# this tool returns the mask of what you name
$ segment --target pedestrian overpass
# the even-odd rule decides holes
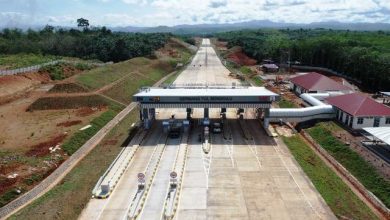
[[[204,118],[209,118],[209,108],[220,108],[222,113],[226,112],[226,108],[246,109],[250,108],[259,110],[265,117],[269,115],[269,110],[273,101],[278,101],[280,96],[262,87],[238,87],[232,86],[228,87],[220,86],[209,87],[191,86],[193,87],[157,88],[142,88],[138,93],[133,96],[133,101],[138,102],[140,107],[140,114],[141,120],[147,123],[155,119],[155,109],[164,108],[183,108],[187,109],[187,116],[189,118],[193,108],[204,108]],[[264,126],[268,127],[268,121]]]

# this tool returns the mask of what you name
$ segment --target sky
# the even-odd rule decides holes
[[[305,23],[331,21],[348,22],[390,23],[390,0],[0,0],[0,27],[21,27],[42,25],[65,26],[69,27],[76,26],[76,19],[82,17],[88,19],[93,26],[107,26],[111,27],[132,26],[148,27],[161,25],[172,26],[181,24],[232,23],[254,20],[270,20],[276,22]]]

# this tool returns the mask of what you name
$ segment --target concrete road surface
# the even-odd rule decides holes
[[[188,151],[178,207],[175,217],[176,220],[232,219],[337,219],[292,156],[287,147],[279,140],[267,136],[257,120],[247,120],[239,123],[234,109],[228,109],[229,126],[232,132],[232,140],[225,140],[221,134],[212,135],[211,150],[207,155],[203,153],[201,145],[198,141],[198,135],[202,131],[202,127],[196,125],[190,134],[188,142]],[[101,200],[91,199],[79,219],[124,219],[126,215],[126,209],[130,204],[134,194],[137,189],[136,174],[145,169],[155,147],[162,132],[161,125],[155,125],[140,148],[109,199]],[[222,65],[208,39],[204,39],[202,44],[189,67],[176,79],[175,84],[218,84],[231,85],[239,81],[229,77],[229,71]],[[145,205],[138,219],[161,219],[169,182],[169,173],[173,164],[178,145],[172,142],[165,149],[150,191],[146,199]],[[157,119],[167,119],[174,113],[177,118],[185,118],[185,109],[158,109]],[[203,109],[194,109],[193,118],[203,118]],[[215,119],[219,117],[219,109],[210,109],[210,116]],[[242,132],[243,125],[249,136],[253,136],[253,140],[246,140]],[[251,118],[249,113],[245,116]]]
[[[211,47],[209,39],[204,39],[201,46],[193,59],[191,64],[178,76],[174,83],[183,85],[184,84],[219,84],[232,85],[233,82],[239,84],[239,80],[229,77],[230,71],[223,66],[220,60],[217,56],[215,50]]]

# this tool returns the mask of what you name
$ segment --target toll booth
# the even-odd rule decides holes
[[[187,120],[191,120],[192,109],[197,108],[204,108],[204,119],[203,123],[207,123],[210,108],[220,108],[222,113],[226,113],[226,108],[234,108],[241,112],[248,108],[259,109],[266,114],[269,110],[273,101],[277,101],[280,99],[278,95],[262,87],[241,87],[237,86],[221,87],[213,87],[207,86],[202,88],[198,86],[197,87],[175,88],[142,88],[138,93],[133,96],[133,101],[138,102],[140,107],[140,115],[141,119],[144,123],[145,128],[150,128],[151,124],[155,118],[155,108],[181,108],[186,109],[187,115]],[[263,125],[268,126],[268,122]]]

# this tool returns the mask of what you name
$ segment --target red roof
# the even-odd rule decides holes
[[[377,102],[369,97],[363,94],[359,93],[352,93],[349,94],[332,97],[325,99],[326,102],[348,113],[353,116],[390,116],[390,108],[382,104]]]
[[[293,84],[297,85],[309,91],[341,91],[352,90],[351,88],[337,82],[321,74],[314,72],[310,72],[312,73],[309,73],[292,78],[290,80]]]

